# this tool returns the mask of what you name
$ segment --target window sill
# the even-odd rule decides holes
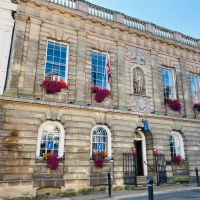
[[[47,160],[42,158],[36,158],[35,161],[35,163],[47,163]],[[60,163],[64,163],[64,159],[62,158],[58,158],[58,162]]]
[[[114,159],[112,158],[108,158],[104,159],[104,162],[114,162]],[[90,160],[90,162],[93,162],[94,161],[91,157]]]

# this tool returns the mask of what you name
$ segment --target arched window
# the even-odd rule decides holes
[[[111,157],[111,135],[109,130],[106,126],[100,125],[93,127],[91,134],[91,157],[92,155],[93,154],[101,151],[105,151],[107,153],[108,157]]]
[[[172,158],[178,155],[180,155],[182,158],[183,159],[185,158],[184,149],[183,140],[181,134],[178,132],[172,131],[174,132],[171,132],[169,137],[170,145],[171,156]]]
[[[135,67],[133,70],[133,90],[134,94],[143,95],[145,95],[146,91],[145,90],[145,76],[143,70],[139,67]]]
[[[63,157],[64,153],[64,140],[65,132],[63,127],[61,123],[57,121],[45,121],[40,127],[38,131],[37,147],[36,152],[36,158],[41,159],[45,157],[43,156],[51,151],[60,158]]]

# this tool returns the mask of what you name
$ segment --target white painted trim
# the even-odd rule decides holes
[[[185,159],[184,145],[182,136],[181,135],[178,131],[173,131],[168,135],[170,136],[171,134],[172,138],[174,134],[175,135],[178,137],[180,145],[180,150],[181,158],[184,159]]]
[[[147,176],[148,174],[147,165],[144,163],[147,163],[147,157],[146,152],[147,154],[146,149],[146,141],[145,136],[143,132],[139,130],[135,130],[140,134],[141,138],[134,138],[134,141],[142,141],[142,152],[143,164],[143,168],[144,176]]]
[[[9,56],[11,45],[12,35],[14,24],[14,20],[11,15],[11,11],[15,11],[17,9],[17,5],[10,2],[12,1],[8,0],[1,0],[0,3],[0,46],[0,76],[1,74],[0,83],[0,95],[3,95],[5,85],[7,69],[8,65]]]
[[[39,129],[38,130],[37,144],[36,151],[36,158],[39,159],[43,159],[40,156],[40,147],[42,136],[43,130],[45,127],[53,124],[55,126],[59,128],[60,132],[59,135],[60,133],[59,141],[58,156],[59,158],[63,157],[64,153],[64,145],[65,135],[65,131],[63,126],[60,122],[56,121],[52,121],[48,120],[46,121],[40,125]]]
[[[17,10],[17,4],[12,3],[11,0],[1,0],[0,5],[0,9],[1,9],[12,11],[10,10],[15,11]]]
[[[90,139],[91,137],[90,142],[90,157],[92,157],[92,138],[93,132],[96,128],[100,127],[106,130],[108,138],[108,145],[107,143],[108,147],[108,158],[111,158],[112,155],[111,148],[112,150],[111,145],[111,133],[108,127],[104,125],[95,125],[92,129],[90,135]]]

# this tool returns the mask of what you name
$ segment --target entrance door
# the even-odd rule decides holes
[[[142,176],[144,175],[143,164],[143,159],[142,144],[142,140],[137,140],[139,141],[135,141],[135,145],[137,153],[137,174],[138,176]]]

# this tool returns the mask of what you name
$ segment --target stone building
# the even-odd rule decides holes
[[[113,187],[119,187],[123,188],[126,184],[126,176],[134,171],[126,171],[131,165],[126,163],[126,154],[131,159],[130,154],[134,147],[137,151],[137,177],[141,182],[148,175],[156,176],[155,161],[152,149],[157,149],[162,179],[169,182],[174,182],[177,177],[194,179],[196,167],[200,166],[200,130],[199,115],[200,105],[199,86],[200,64],[200,44],[199,40],[171,30],[127,16],[121,13],[106,9],[81,0],[16,0],[17,10],[15,17],[15,27],[7,77],[0,80],[0,114],[0,197],[9,197],[45,195],[91,188],[103,182],[107,172],[110,171],[113,179]],[[51,150],[59,157],[59,168],[55,170],[48,168],[44,156]],[[92,155],[97,152],[105,150],[107,154],[103,168],[95,167]],[[5,71],[8,60],[3,62],[0,56],[0,66],[1,76],[5,77]],[[182,160],[180,167],[176,166],[171,160],[180,156]],[[60,83],[68,83],[68,88],[61,89]],[[4,27],[2,23],[0,14],[0,27]],[[44,83],[45,77],[49,82]],[[6,81],[6,86],[3,90]]]

